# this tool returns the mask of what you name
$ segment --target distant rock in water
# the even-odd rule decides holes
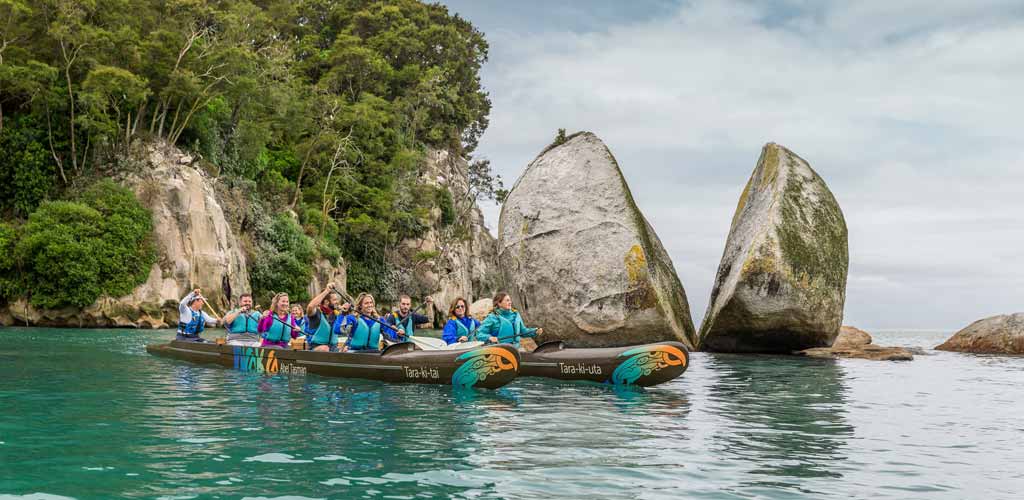
[[[760,159],[739,200],[700,334],[702,350],[724,352],[767,352],[786,353],[807,348],[831,346],[837,335],[842,321],[848,266],[847,228],[840,207],[822,179],[803,159],[780,145],[769,143],[763,149]]]
[[[545,334],[536,341],[563,340],[574,346],[617,346],[676,339],[693,348],[697,342],[685,292],[659,239],[637,207],[617,163],[605,144],[595,134],[584,132],[569,136],[563,143],[551,145],[529,164],[502,205],[499,227],[499,264],[507,287],[528,326],[545,327]]]
[[[956,333],[948,340],[934,349],[938,350],[977,353],[1004,354],[1024,354],[1024,312],[1015,314],[994,316],[977,321]]]
[[[855,327],[843,325],[840,329],[839,333],[832,345],[833,348],[853,347],[871,344],[873,339],[869,333]]]

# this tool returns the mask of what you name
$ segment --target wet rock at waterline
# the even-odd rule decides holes
[[[685,292],[658,237],[638,209],[614,157],[598,136],[585,132],[568,137],[563,143],[550,146],[529,164],[503,203],[499,225],[499,264],[507,287],[528,326],[545,327],[545,334],[536,341],[563,340],[574,346],[618,346],[674,339],[693,347],[697,342]]]
[[[839,331],[842,319],[848,266],[847,228],[840,207],[824,182],[805,160],[780,145],[770,143],[763,147],[760,159],[742,194],[735,212],[700,335],[702,350],[725,352],[772,352],[785,353],[810,348],[831,346]]]
[[[794,352],[795,355],[818,358],[852,358],[885,361],[908,361],[913,359],[913,354],[910,349],[899,347],[886,347],[873,344],[867,344],[855,345],[845,344],[840,346],[813,348]]]
[[[977,321],[957,332],[948,340],[934,349],[940,350],[975,353],[1002,354],[1024,354],[1024,313],[994,316]]]

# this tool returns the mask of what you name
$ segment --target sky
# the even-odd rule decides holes
[[[594,131],[614,153],[638,204],[664,244],[686,290],[695,324],[702,320],[738,199],[765,142],[778,142],[802,156],[823,177],[842,207],[849,231],[850,262],[844,323],[870,329],[958,329],[984,317],[1024,310],[1024,2],[991,0],[818,1],[623,1],[447,0],[442,3],[486,33],[491,55],[481,74],[493,104],[489,126],[477,151],[510,186],[559,129]],[[489,227],[496,233],[500,207],[482,202]]]

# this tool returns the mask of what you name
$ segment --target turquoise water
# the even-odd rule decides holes
[[[386,385],[378,382],[307,377],[270,377],[152,357],[145,353],[144,344],[171,338],[171,332],[0,328],[0,498],[444,498],[583,498],[1020,498],[1024,480],[1024,358],[931,353],[908,363],[810,360],[785,357],[695,354],[687,374],[671,383],[642,391],[623,391],[597,385],[521,379],[498,391],[457,392],[446,386]],[[949,332],[876,333],[878,343],[931,347],[945,339]]]

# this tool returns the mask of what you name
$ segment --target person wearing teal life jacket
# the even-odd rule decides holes
[[[397,342],[402,338],[399,331],[383,322],[378,316],[375,309],[375,301],[372,295],[367,293],[362,293],[356,298],[352,314],[340,316],[336,320],[333,330],[340,335],[347,336],[343,351],[348,352],[378,352],[382,338]]]
[[[543,328],[526,328],[518,312],[513,309],[511,297],[506,293],[500,292],[493,298],[494,309],[485,319],[477,331],[476,340],[488,343],[511,343],[519,348],[521,337],[535,337],[543,332]]]
[[[258,324],[261,318],[259,313],[253,309],[253,302],[251,294],[246,293],[239,296],[239,307],[226,313],[223,322],[228,331],[227,338],[227,344],[234,345],[255,347],[259,346],[261,340],[258,331]]]
[[[306,309],[307,322],[305,326],[305,330],[307,337],[308,349],[318,351],[337,351],[338,338],[333,327],[334,314],[331,308],[331,296],[335,288],[334,283],[329,283],[322,292],[311,300]]]
[[[443,329],[442,339],[449,345],[461,342],[466,342],[475,337],[475,332],[480,325],[479,321],[469,315],[467,301],[461,297],[457,297],[449,309],[449,319]]]
[[[290,313],[289,296],[285,293],[277,293],[272,300],[271,307],[264,312],[257,329],[263,336],[261,347],[284,348],[289,348],[289,343],[292,338],[298,337],[301,330]]]
[[[179,319],[177,331],[176,340],[180,341],[199,342],[207,342],[200,336],[206,326],[214,326],[218,324],[218,319],[210,316],[202,311],[206,299],[201,295],[201,291],[197,288],[184,297],[179,304]]]
[[[407,295],[401,295],[399,298],[399,311],[389,313],[385,317],[385,322],[396,327],[398,329],[400,336],[404,336],[403,340],[407,341],[410,337],[414,336],[414,326],[417,324],[422,324],[431,322],[429,318],[411,311],[411,298]],[[432,298],[428,297],[424,300],[424,304],[428,306],[432,305]]]

